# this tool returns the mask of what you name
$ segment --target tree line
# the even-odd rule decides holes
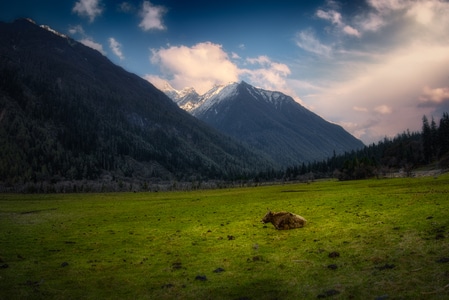
[[[361,149],[345,153],[341,155],[334,155],[322,161],[316,161],[286,168],[284,171],[276,172],[273,170],[259,173],[257,179],[264,180],[268,179],[274,175],[277,179],[290,180],[311,180],[319,178],[334,177],[340,180],[350,180],[384,176],[393,171],[403,171],[407,176],[411,176],[414,169],[418,167],[434,163],[437,168],[447,168],[449,165],[449,113],[444,113],[438,123],[432,116],[430,123],[427,116],[424,115],[422,119],[422,130],[419,132],[411,132],[408,130],[392,138],[385,138],[377,143],[374,143]]]

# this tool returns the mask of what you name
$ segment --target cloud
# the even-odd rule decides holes
[[[313,18],[327,21],[323,28],[307,29],[298,32],[295,37],[296,44],[304,50],[319,55],[319,57],[308,57],[302,52],[298,57],[297,66],[289,65],[297,78],[293,85],[305,105],[326,119],[339,124],[366,143],[376,142],[387,136],[393,136],[405,130],[420,130],[422,115],[438,115],[449,110],[449,87],[447,79],[449,75],[449,17],[449,2],[437,0],[369,0],[367,9],[360,9],[351,15],[345,15],[336,1],[328,2],[317,10]],[[312,82],[313,87],[302,86],[295,82]],[[358,36],[357,41],[347,38],[351,36]],[[319,41],[325,39],[326,45]]]
[[[334,10],[325,11],[320,9],[318,10],[317,10],[316,14],[319,18],[327,20],[336,25],[342,25],[342,17],[340,13]]]
[[[241,59],[241,58],[237,53],[233,52],[231,54],[232,59]]]
[[[355,17],[355,22],[360,29],[364,32],[367,32],[371,31],[373,32],[377,31],[386,25],[386,21],[379,15],[375,13],[367,13],[369,14],[364,15],[366,14],[360,15]]]
[[[384,105],[380,105],[374,108],[374,111],[380,114],[385,115],[391,114],[393,112],[392,108],[387,105],[383,104]]]
[[[142,19],[141,23],[139,25],[144,31],[155,30],[165,30],[166,28],[163,23],[162,18],[167,11],[166,7],[153,5],[150,1],[143,1],[142,8],[139,14]]]
[[[81,25],[78,25],[70,27],[68,31],[69,31],[69,34],[74,35],[78,34],[84,36],[85,36],[85,32],[82,26]]]
[[[156,75],[147,74],[142,77],[159,89],[163,90],[166,87],[171,86],[168,82],[168,81]]]
[[[86,46],[87,46],[98,51],[105,56],[106,56],[107,53],[104,51],[103,46],[99,43],[95,42],[93,39],[89,38],[84,38],[79,41]]]
[[[399,10],[404,8],[409,4],[412,2],[409,0],[368,0],[367,3],[381,13],[384,14],[388,13],[392,11]]]
[[[329,72],[338,74],[340,78],[328,78],[320,83],[324,87],[311,97],[307,95],[300,98],[308,105],[312,105],[315,111],[325,118],[342,125],[350,132],[367,143],[376,142],[386,136],[393,136],[407,129],[414,131],[419,129],[421,117],[436,112],[440,113],[449,106],[449,89],[447,85],[447,79],[449,67],[449,45],[442,46],[417,43],[403,48],[392,49],[387,53],[382,54],[380,58],[373,61],[352,61],[350,67],[346,64],[329,66]],[[348,127],[349,122],[352,126]],[[433,86],[438,88],[429,88]]]
[[[368,0],[368,3],[375,11],[366,16],[359,15],[359,25],[365,30],[369,30],[376,31],[390,22],[394,22],[400,20],[404,21],[404,17],[411,17],[416,23],[427,26],[430,25],[434,26],[438,23],[441,30],[446,30],[447,26],[449,22],[446,16],[449,14],[449,3],[444,1],[436,0],[415,1],[409,0]],[[397,17],[391,17],[393,13]]]
[[[361,35],[361,33],[356,29],[348,25],[344,25],[346,26],[343,26],[342,30],[345,34],[353,36],[360,37]]]
[[[168,48],[152,49],[151,63],[159,65],[165,77],[169,78],[169,83],[177,89],[181,89],[185,87],[194,87],[198,93],[205,93],[216,84],[224,84],[238,80],[239,71],[237,66],[231,62],[227,53],[223,50],[221,45],[208,42],[199,43],[191,47],[183,46],[173,46]]]
[[[119,4],[118,4],[117,8],[119,9],[117,10],[125,13],[130,13],[135,11],[135,6],[131,3],[127,2],[123,2]]]
[[[430,26],[434,30],[442,30],[447,33],[447,26],[449,25],[449,21],[447,17],[449,13],[449,4],[448,2],[433,0],[429,0],[427,1],[421,1],[414,3],[408,9],[406,15],[411,17],[419,24],[426,26]]]
[[[437,104],[441,104],[444,102],[449,102],[449,87],[435,88],[430,88],[429,86],[425,86],[419,99],[420,100],[422,104],[431,105]]]
[[[117,41],[116,42],[115,38],[112,37],[108,39],[109,43],[109,46],[113,53],[121,60],[125,59],[121,49],[122,45]]]
[[[319,18],[329,21],[334,25],[335,25],[338,31],[351,36],[359,37],[362,35],[361,34],[358,30],[351,26],[346,24],[347,23],[343,22],[341,13],[337,11],[334,9],[325,10],[321,9],[317,9],[316,16]],[[331,7],[338,7],[334,1],[329,1],[328,0],[327,5]]]
[[[251,64],[255,64],[266,65],[271,64],[271,60],[266,56],[263,55],[255,58],[247,58],[247,61]]]
[[[68,30],[68,31],[72,36],[77,35],[78,35],[80,39],[78,41],[86,46],[98,51],[103,55],[106,56],[107,54],[105,50],[103,49],[103,45],[99,43],[94,41],[94,39],[86,34],[82,26],[81,25],[77,25],[75,26],[71,26]]]
[[[264,89],[271,90],[280,91],[293,97],[296,97],[296,94],[293,89],[289,87],[287,82],[287,78],[291,73],[290,68],[285,64],[274,62],[267,56],[259,56],[255,58],[247,58],[246,61],[254,68],[248,68],[240,69],[239,74],[240,72],[241,77],[247,77],[249,82],[254,85],[260,87]]]
[[[365,107],[353,106],[353,110],[359,112],[368,112],[368,109]]]
[[[151,82],[157,84],[164,80],[168,82],[175,88],[179,90],[188,87],[194,87],[199,94],[203,94],[209,90],[215,85],[225,84],[242,80],[246,80],[251,84],[266,89],[280,91],[285,93],[293,97],[296,95],[293,89],[289,88],[287,82],[287,78],[291,73],[289,67],[285,64],[272,61],[268,56],[260,56],[252,58],[241,59],[239,56],[237,60],[244,65],[240,67],[230,59],[237,59],[233,54],[229,55],[224,51],[221,45],[208,42],[199,43],[191,47],[183,46],[175,46],[152,50],[151,62],[159,66],[163,74],[163,78],[152,75],[146,75],[145,78]]]
[[[91,23],[92,22],[93,22],[95,18],[101,14],[103,10],[103,9],[100,5],[100,0],[79,0],[79,1],[75,3],[75,5],[72,10],[73,12],[78,14],[79,16],[88,17]]]
[[[295,37],[295,41],[297,46],[307,51],[321,56],[330,57],[332,53],[332,48],[329,46],[323,44],[317,39],[315,35],[311,29],[307,29],[309,30],[304,30],[297,33]]]

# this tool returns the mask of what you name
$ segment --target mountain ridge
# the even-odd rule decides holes
[[[177,94],[178,98],[171,99],[194,116],[223,132],[248,144],[253,148],[261,150],[278,163],[284,166],[290,166],[312,161],[325,159],[334,155],[364,147],[362,142],[351,135],[340,126],[329,122],[299,104],[291,97],[280,92],[259,89],[243,81],[214,87],[203,95],[187,98],[191,95],[183,95]]]
[[[22,19],[9,23],[0,22],[0,142],[2,153],[0,160],[0,181],[12,186],[26,182],[57,182],[63,180],[98,180],[104,178],[133,178],[141,180],[191,180],[195,178],[231,178],[239,174],[259,171],[276,166],[274,162],[250,150],[241,143],[208,126],[178,107],[172,100],[146,80],[115,65],[99,52],[67,37],[63,37],[26,19]]]

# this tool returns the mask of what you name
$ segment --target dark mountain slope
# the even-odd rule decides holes
[[[11,23],[0,23],[0,181],[15,184],[28,181],[55,181],[71,179],[97,179],[106,174],[114,176],[135,177],[146,179],[152,177],[185,179],[194,176],[213,178],[220,178],[246,172],[257,171],[274,165],[228,137],[212,129],[177,107],[167,96],[143,79],[113,64],[100,53],[73,40],[41,27],[28,20],[22,19]]]
[[[362,142],[351,135],[340,126],[330,123],[297,103],[290,97],[279,92],[268,91],[256,88],[244,82],[232,84],[223,88],[220,92],[205,100],[190,113],[221,131],[247,143],[253,147],[262,151],[278,163],[285,166],[289,166],[322,159],[333,156],[334,152],[338,154],[364,147]]]

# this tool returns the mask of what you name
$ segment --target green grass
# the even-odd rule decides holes
[[[444,262],[449,256],[449,173],[436,178],[392,179],[343,182],[330,181],[301,184],[186,192],[31,195],[0,195],[0,299],[316,299],[322,297],[337,299],[447,299],[449,295],[449,262]],[[274,211],[287,210],[301,215],[309,221],[305,228],[279,232],[270,224],[259,223],[268,208]],[[328,257],[331,252],[338,252],[339,257]],[[197,280],[196,276],[205,276],[206,280]],[[219,267],[225,271],[215,273]]]

